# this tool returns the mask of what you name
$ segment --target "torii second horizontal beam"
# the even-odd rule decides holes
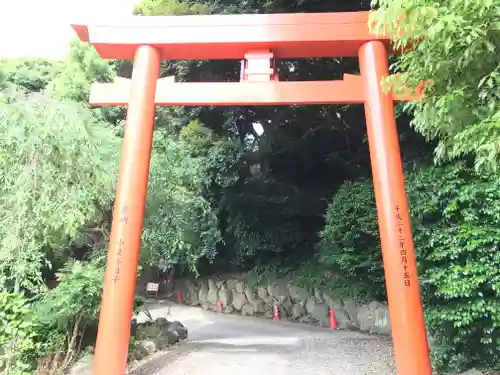
[[[328,81],[287,81],[251,82],[174,82],[172,77],[158,80],[155,101],[155,105],[166,106],[248,106],[271,105],[300,105],[323,104],[360,104],[365,102],[365,96],[360,76],[345,74],[344,80]],[[128,104],[131,84],[129,79],[121,78],[112,83],[97,83],[92,86],[89,103],[94,106],[119,106]],[[421,90],[416,90],[415,94],[393,94],[394,100],[405,101],[417,99],[422,96]]]

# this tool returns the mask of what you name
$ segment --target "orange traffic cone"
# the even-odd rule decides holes
[[[279,313],[278,304],[279,303],[275,302],[274,307],[273,320],[279,320]]]
[[[337,329],[337,324],[335,319],[334,310],[333,308],[330,308],[330,328],[333,329]]]

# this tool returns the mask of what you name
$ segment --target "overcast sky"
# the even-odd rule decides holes
[[[131,14],[134,0],[0,0],[0,58],[25,57],[45,57],[54,59],[61,58],[67,50],[69,40],[75,35],[69,25],[73,22],[82,22],[110,17],[123,17]]]

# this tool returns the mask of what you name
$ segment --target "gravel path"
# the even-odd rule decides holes
[[[346,331],[333,331],[312,326],[282,321],[278,322],[267,319],[220,314],[183,306],[172,306],[168,320],[180,320],[189,330],[188,341],[173,347],[166,352],[157,353],[129,374],[136,375],[268,375],[392,375],[396,374],[393,364],[391,342],[387,338]],[[167,308],[160,305],[150,306],[153,317],[167,317]]]

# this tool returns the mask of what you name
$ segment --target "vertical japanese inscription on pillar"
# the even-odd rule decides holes
[[[401,209],[398,204],[395,208],[396,223],[398,238],[398,248],[403,269],[404,282],[405,286],[409,287],[411,285],[410,280],[410,275],[408,271],[408,256],[405,242],[404,233],[404,226],[405,224],[401,215]]]
[[[125,232],[125,228],[120,231],[120,236],[118,240],[118,247],[116,256],[116,260],[113,275],[113,282],[115,283],[119,281],[120,277],[120,269],[122,262],[123,250],[125,243],[121,233]],[[119,220],[120,224],[126,226],[128,223],[128,210],[127,206],[123,206],[120,210],[119,216]]]

